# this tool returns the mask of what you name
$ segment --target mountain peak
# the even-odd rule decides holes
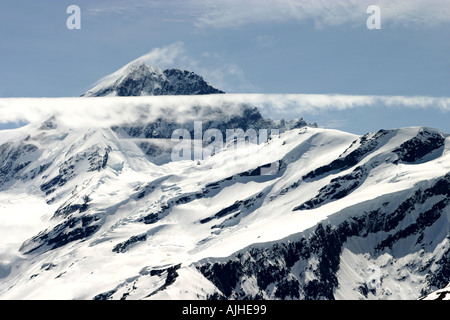
[[[224,92],[210,85],[201,76],[190,71],[171,68],[164,71],[158,67],[150,66],[138,59],[130,63],[113,73],[103,78],[91,89],[81,96],[88,97],[113,96],[140,96],[163,95],[196,95],[224,93]]]

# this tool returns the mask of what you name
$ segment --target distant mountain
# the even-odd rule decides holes
[[[149,66],[141,61],[137,60],[128,64],[114,73],[104,78],[93,88],[84,94],[83,97],[138,96],[178,95],[191,95],[220,94],[224,92],[211,86],[204,81],[202,77],[192,72],[175,69],[163,70],[159,68]],[[303,118],[286,121],[280,120],[264,119],[257,107],[243,103],[237,107],[235,112],[230,114],[226,107],[212,106],[204,108],[194,107],[191,111],[199,114],[197,120],[202,121],[202,135],[209,129],[217,129],[221,132],[224,142],[226,141],[226,129],[256,130],[263,129],[270,130],[275,129],[281,132],[292,129],[307,126],[317,126],[313,123],[307,123]],[[110,128],[122,137],[138,139],[151,139],[141,141],[137,144],[151,160],[159,164],[169,161],[170,153],[168,148],[161,145],[160,139],[170,139],[174,130],[181,128],[187,130],[192,137],[194,136],[194,123],[172,119],[171,115],[179,111],[166,108],[165,115],[153,121],[141,121],[114,126]]]
[[[157,115],[148,120],[102,127],[72,127],[59,119],[64,110],[42,123],[32,123],[20,128],[0,132],[0,299],[370,299],[448,299],[450,279],[450,135],[433,128],[417,127],[383,130],[360,135],[320,128],[301,119],[288,121],[263,118],[256,106],[243,103],[237,105],[189,106],[152,106],[144,111]],[[220,93],[189,72],[152,68],[140,63],[132,63],[105,79],[84,96],[99,96]],[[101,99],[103,108],[119,100],[122,106],[126,99]],[[186,138],[180,140],[172,135],[178,128]],[[181,151],[187,157],[177,162],[172,158]],[[36,99],[36,104],[45,105],[45,99]],[[70,104],[87,100],[77,97]],[[253,131],[258,139],[247,139]],[[230,132],[237,135],[225,139]]]
[[[184,70],[174,69],[161,70],[160,68],[149,66],[141,61],[134,61],[108,76],[102,79],[99,83],[82,95],[86,97],[115,96],[137,96],[160,95],[191,95],[220,94],[225,92],[213,87],[204,81],[202,77],[192,72]]]

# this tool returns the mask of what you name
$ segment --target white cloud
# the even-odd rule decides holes
[[[85,3],[80,3],[80,5],[83,9],[83,14],[90,16],[103,16],[108,15],[123,16],[137,11],[148,10],[154,10],[160,8],[164,6],[164,2],[155,0],[110,0],[106,1],[88,1]]]
[[[240,109],[240,104],[247,103],[259,107],[263,114],[275,118],[288,118],[303,117],[307,114],[318,114],[330,111],[340,111],[358,108],[375,107],[381,111],[385,108],[405,108],[439,110],[443,112],[450,112],[450,98],[446,97],[406,96],[369,96],[335,95],[287,94],[222,94],[218,95],[190,96],[123,97],[107,98],[6,98],[0,99],[0,123],[18,122],[23,121],[39,124],[55,114],[66,126],[77,127],[83,126],[104,127],[140,120],[150,121],[161,116],[181,122],[191,121],[198,119],[198,115],[194,110],[193,106],[204,107],[221,107],[226,112],[233,113]]]
[[[167,20],[180,21],[189,21],[199,28],[233,28],[254,23],[269,23],[291,21],[312,21],[317,28],[346,24],[350,24],[357,27],[365,27],[368,16],[366,10],[369,5],[378,5],[381,9],[382,27],[419,25],[420,26],[432,26],[444,23],[450,23],[450,1],[446,0],[177,0],[169,1],[147,0],[112,0],[103,2],[89,3],[82,7],[87,7],[84,13],[91,16],[111,15],[134,18],[137,13],[142,13],[146,16],[155,14],[164,16]]]
[[[266,23],[292,21],[313,21],[316,27],[333,26],[349,23],[354,26],[365,26],[369,16],[366,12],[368,6],[375,4],[381,8],[381,17],[384,25],[415,25],[430,26],[450,22],[450,1],[444,0],[323,0],[262,0],[228,1],[218,0],[214,1],[208,0],[196,0],[191,2],[205,9],[198,15],[195,24],[199,27],[211,27],[220,28],[239,27],[243,25],[254,23]]]
[[[257,37],[256,38],[255,40],[258,45],[264,48],[267,48],[272,47],[275,45],[276,41],[275,37],[267,35],[261,35]]]
[[[427,109],[439,110],[443,112],[450,112],[450,98],[446,97],[406,96],[383,96],[369,95],[371,96],[355,95],[325,94],[287,94],[285,95],[261,95],[256,98],[254,103],[259,103],[268,114],[276,114],[280,116],[287,116],[292,113],[300,115],[305,114],[313,114],[311,115],[323,114],[329,111],[342,111],[360,108],[376,107],[381,111],[385,108]]]
[[[185,50],[183,42],[177,42],[167,46],[155,48],[150,51],[137,59],[135,61],[139,60],[144,62],[151,66],[155,66],[161,68],[165,68],[172,67],[177,64],[183,64],[187,65],[196,64],[197,62],[191,59],[185,54]]]

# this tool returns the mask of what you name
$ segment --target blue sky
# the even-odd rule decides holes
[[[188,69],[201,74],[208,82],[230,93],[385,95],[450,97],[450,0],[359,0],[302,0],[254,1],[175,0],[171,1],[115,0],[100,1],[74,0],[69,1],[53,0],[1,0],[0,5],[0,97],[54,97],[79,96],[99,79],[140,56],[150,53],[150,61],[161,68],[174,67]],[[438,109],[383,109],[382,105],[374,108],[299,115],[323,125],[360,133],[380,127],[419,125],[433,126],[450,133],[449,112]],[[81,8],[81,30],[70,30],[66,28],[67,6],[75,4]],[[377,4],[381,10],[381,30],[369,30],[366,25],[368,5]]]

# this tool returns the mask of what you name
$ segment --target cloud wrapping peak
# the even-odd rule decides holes
[[[222,95],[186,96],[168,96],[96,98],[8,98],[0,99],[0,123],[20,122],[41,123],[55,114],[64,125],[71,127],[106,127],[143,120],[151,121],[161,117],[182,123],[198,119],[198,113],[193,111],[197,107],[217,107],[222,109],[225,114],[240,111],[241,104],[250,104],[258,107],[264,116],[270,116],[274,118],[295,118],[304,117],[308,114],[324,114],[328,111],[341,111],[359,108],[375,107],[380,109],[387,108],[400,108],[429,109],[433,111],[450,112],[450,98],[446,97],[404,96],[372,96],[292,94],[226,94]]]
[[[176,42],[167,46],[155,48],[150,51],[132,62],[138,61],[142,61],[150,66],[156,66],[164,69],[174,65],[176,63],[183,62],[188,64],[192,63],[185,54],[184,44],[181,42]]]
[[[246,91],[255,89],[246,79],[244,73],[240,67],[234,63],[228,62],[216,63],[221,57],[218,53],[212,52],[204,52],[202,56],[203,60],[202,62],[187,54],[184,42],[180,41],[168,45],[154,48],[151,51],[132,61],[117,71],[97,81],[93,86],[106,81],[110,81],[110,79],[116,79],[118,75],[122,74],[128,67],[138,61],[143,62],[150,66],[157,67],[162,69],[175,68],[192,71],[200,75],[213,86],[226,92],[231,92],[231,86]],[[206,60],[211,60],[215,62],[213,67],[207,67],[203,65]]]

